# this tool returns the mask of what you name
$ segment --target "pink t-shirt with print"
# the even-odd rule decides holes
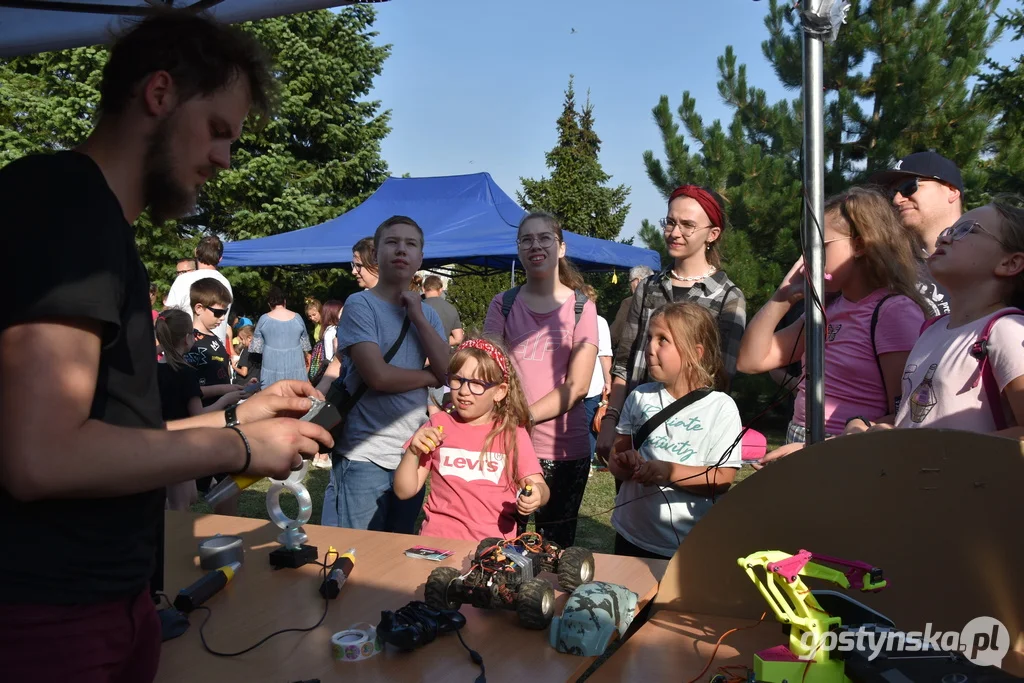
[[[895,422],[897,428],[951,429],[989,434],[997,429],[991,404],[979,376],[979,362],[968,354],[992,316],[988,316],[951,330],[948,316],[938,320],[925,330],[911,352],[906,364],[902,384],[904,399]],[[1010,315],[997,320],[989,334],[988,359],[1000,392],[1013,380],[1024,375],[1024,315]],[[1001,396],[1003,414],[1008,426],[1016,426],[1016,421],[1005,397]],[[977,386],[970,386],[979,378]]]
[[[548,313],[536,313],[528,308],[522,297],[517,297],[505,321],[502,316],[503,293],[499,293],[492,301],[488,310],[484,327],[485,333],[503,339],[512,354],[512,360],[521,380],[528,403],[532,404],[565,382],[572,350],[577,344],[588,343],[598,347],[597,311],[592,301],[586,300],[578,325],[575,321],[575,295],[570,296],[560,307]],[[533,446],[540,459],[567,460],[590,457],[588,429],[584,405],[580,402],[567,412],[554,419],[534,425]]]
[[[489,537],[513,538],[517,535],[516,512],[516,497],[519,490],[518,481],[528,475],[540,475],[542,471],[526,430],[521,427],[517,433],[518,478],[514,476],[500,436],[495,439],[486,455],[481,455],[482,446],[492,428],[490,424],[475,426],[467,425],[443,411],[431,417],[429,424],[443,427],[445,439],[442,445],[429,454],[421,456],[421,465],[429,464],[431,470],[430,491],[424,505],[425,518],[420,531],[420,535],[476,541]]]
[[[842,434],[847,420],[858,416],[873,421],[889,413],[887,397],[871,341],[871,319],[876,308],[889,291],[880,288],[856,303],[841,296],[826,309],[826,332],[824,362],[824,408],[827,434]],[[895,295],[881,303],[875,337],[875,345],[878,355],[910,351],[919,337],[925,318],[924,313],[908,296]],[[806,380],[802,380],[797,393],[793,420],[800,425],[805,425],[805,400]]]

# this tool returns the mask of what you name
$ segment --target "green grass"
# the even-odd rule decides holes
[[[595,472],[588,482],[581,507],[577,530],[576,544],[600,553],[612,553],[614,545],[614,529],[610,526],[611,510],[615,503],[615,480],[608,472]],[[239,500],[239,515],[245,517],[267,519],[265,501],[270,482],[264,479],[243,492]],[[329,470],[311,468],[305,482],[312,498],[313,510],[310,523],[320,524],[325,489],[329,481]],[[297,514],[298,508],[294,498],[290,494],[281,497],[281,505],[286,514],[294,518]],[[784,431],[765,431],[770,451],[784,443]],[[755,471],[746,464],[737,475],[736,484],[740,483]],[[192,511],[209,513],[213,510],[203,503],[192,506]],[[427,486],[429,493],[429,480]]]

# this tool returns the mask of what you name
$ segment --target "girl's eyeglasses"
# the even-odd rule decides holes
[[[943,230],[938,237],[938,241],[946,240],[950,242],[955,242],[974,232],[978,232],[986,235],[997,241],[1000,245],[1009,250],[1011,249],[998,237],[986,229],[978,221],[963,221]]]
[[[490,383],[474,379],[466,378],[456,375],[449,375],[447,383],[453,393],[459,391],[464,383],[468,385],[471,394],[477,396],[481,396],[489,389],[499,385],[496,383]]]

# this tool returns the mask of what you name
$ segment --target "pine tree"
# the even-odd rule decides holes
[[[604,172],[598,159],[601,141],[594,129],[594,109],[589,96],[581,111],[577,111],[572,77],[570,77],[562,112],[557,121],[558,139],[556,146],[546,154],[546,165],[552,172],[549,178],[533,179],[521,178],[524,191],[517,193],[519,203],[528,211],[547,211],[559,217],[563,228],[574,233],[612,240],[618,237],[630,208],[626,202],[630,189],[624,185],[605,187],[611,176]]]
[[[990,71],[981,77],[981,94],[999,115],[987,148],[988,156],[983,162],[989,175],[985,186],[988,196],[1005,191],[1024,195],[1024,57],[1017,55],[1010,65],[1001,65],[988,60]],[[1024,10],[1015,9],[1000,18],[1000,25],[1012,31],[1014,41],[1024,41]]]
[[[199,214],[155,229],[143,215],[137,232],[139,247],[151,277],[165,292],[174,276],[175,259],[190,255],[201,234],[214,233],[230,240],[260,237],[318,224],[357,206],[385,180],[388,170],[380,155],[380,142],[388,133],[388,112],[382,112],[380,102],[366,99],[391,47],[373,45],[374,9],[360,4],[335,12],[321,10],[242,24],[270,53],[281,92],[276,114],[262,130],[247,126],[232,151],[232,167],[209,181],[199,196]],[[0,164],[34,151],[65,149],[76,145],[92,130],[101,73],[108,49],[96,46],[0,61]],[[283,286],[291,301],[300,302],[304,296],[337,297],[356,288],[350,274],[342,270],[303,272],[264,269],[226,270],[242,308],[253,313],[264,310],[262,299],[271,276]]]

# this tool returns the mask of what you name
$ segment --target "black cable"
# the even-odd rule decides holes
[[[330,602],[329,598],[324,597],[324,610],[319,620],[312,626],[305,628],[288,628],[275,631],[253,645],[237,652],[229,653],[220,652],[211,648],[205,640],[204,629],[212,615],[212,610],[206,606],[197,607],[196,610],[205,610],[207,614],[199,629],[200,639],[205,650],[213,655],[223,657],[235,657],[249,652],[257,648],[272,638],[283,633],[294,632],[304,633],[314,630],[324,622],[328,611]],[[326,580],[327,572],[330,567],[326,562],[327,556],[325,556],[325,563],[315,562],[310,563],[321,567],[322,581]]]
[[[486,683],[485,669],[482,656],[476,651],[470,648],[466,643],[461,633],[461,629],[456,629],[455,631],[463,647],[466,649],[470,656],[472,661],[480,667],[481,672],[479,676],[475,679],[475,683]]]

